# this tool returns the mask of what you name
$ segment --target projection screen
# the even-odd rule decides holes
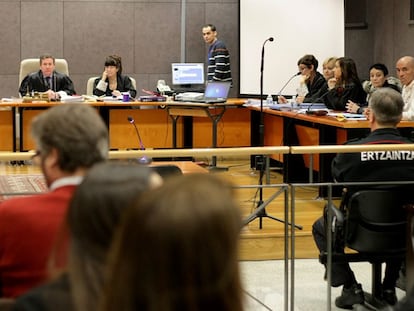
[[[322,72],[322,63],[328,57],[334,56],[339,57],[344,55],[344,0],[240,0],[240,95],[260,95],[260,75],[262,47],[266,39],[273,37],[274,41],[265,43],[263,79],[264,94],[278,94],[285,83],[298,71],[297,62],[299,58],[306,54],[313,54],[319,61],[318,71]],[[282,93],[286,95],[295,95],[299,77],[295,77],[286,87]]]

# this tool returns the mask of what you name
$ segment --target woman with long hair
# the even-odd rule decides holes
[[[350,100],[354,102],[364,102],[365,100],[366,94],[362,87],[362,85],[358,75],[355,63],[351,58],[341,57],[336,60],[334,70],[334,77],[328,80],[328,87],[329,91],[325,93],[324,100],[327,107],[334,110],[345,111],[347,102]]]

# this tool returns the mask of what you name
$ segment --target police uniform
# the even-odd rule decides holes
[[[338,182],[385,181],[405,181],[414,179],[414,151],[402,151],[365,151],[357,153],[346,153],[338,154],[334,159],[332,163],[332,172],[334,179]],[[399,144],[414,143],[410,140],[400,135],[398,130],[393,128],[382,128],[371,132],[367,137],[362,139],[352,140],[346,143],[348,145],[374,144]]]
[[[332,172],[334,179],[338,182],[367,182],[390,181],[410,181],[414,180],[414,151],[406,150],[400,150],[398,151],[366,151],[351,153],[342,153],[337,155],[332,162]],[[414,143],[410,140],[400,135],[399,130],[392,128],[382,128],[373,131],[365,138],[348,141],[345,145],[378,144],[399,144]],[[332,265],[332,286],[336,287],[350,282],[355,279],[354,275],[348,263],[336,263]],[[323,216],[313,224],[313,236],[318,247],[321,252],[326,252],[326,237]],[[401,262],[388,262],[383,284],[387,288],[394,288],[398,275]],[[357,189],[353,188],[352,190],[347,192],[345,200]],[[413,192],[405,190],[405,194],[410,197]]]

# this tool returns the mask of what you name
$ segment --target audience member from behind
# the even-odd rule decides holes
[[[336,156],[332,163],[332,173],[335,180],[339,182],[375,182],[412,181],[414,174],[414,163],[412,159],[412,151],[402,151],[392,151],[392,156],[380,157],[381,152],[376,153],[363,151],[356,153],[343,153]],[[374,92],[370,98],[367,114],[371,132],[366,138],[349,141],[347,145],[366,144],[413,144],[409,139],[400,136],[397,126],[401,119],[404,104],[400,93],[390,88],[380,88]],[[360,304],[365,301],[362,289],[348,263],[332,263],[332,286],[337,287],[343,285],[341,296],[337,297],[335,303],[337,307],[351,309],[353,304]],[[397,300],[395,292],[395,287],[402,261],[398,259],[392,259],[386,262],[385,276],[382,283],[382,297],[389,305],[394,305]],[[326,252],[326,238],[323,216],[313,224],[313,234],[316,244],[321,252]],[[363,187],[354,186],[347,191],[342,203],[346,207],[346,202],[351,195]],[[412,196],[412,191],[405,189],[402,193]],[[337,251],[343,252],[343,248]]]
[[[73,95],[75,92],[72,80],[65,74],[55,71],[55,59],[52,55],[46,54],[40,56],[39,60],[40,66],[40,70],[29,74],[22,81],[19,90],[20,95],[23,96],[27,94],[31,95],[34,92],[47,92],[49,99],[56,99],[65,95]]]
[[[404,56],[399,59],[396,64],[397,75],[401,82],[403,86],[402,95],[404,102],[403,120],[414,120],[414,57],[410,56]]]
[[[69,311],[98,310],[97,302],[101,295],[108,249],[114,232],[123,212],[132,201],[144,191],[161,184],[161,177],[146,167],[107,162],[94,166],[86,176],[75,192],[67,213],[66,224],[70,239],[69,258],[69,263],[67,272],[50,282],[29,292],[17,299],[16,304],[16,310],[34,310],[38,311],[47,310],[65,310]]]
[[[319,95],[322,88],[326,90],[326,82],[322,74],[317,71],[318,65],[318,60],[312,55],[305,55],[299,59],[297,63],[300,74],[302,74],[299,88],[297,89],[297,93],[296,102],[300,103],[307,102],[313,102],[319,99]],[[278,101],[285,103],[288,101],[282,96],[278,96]]]
[[[326,106],[330,109],[342,111],[346,111],[346,105],[349,100],[359,103],[365,102],[366,94],[363,89],[358,75],[355,63],[352,59],[344,57],[336,59],[334,70],[334,78],[327,80],[329,92],[323,95]]]
[[[104,70],[101,77],[96,79],[94,83],[93,94],[97,96],[119,96],[123,93],[127,93],[128,92],[131,98],[135,98],[137,93],[135,87],[133,86],[131,78],[127,76],[122,74],[122,61],[120,56],[116,55],[111,55],[106,58],[104,66]]]
[[[110,272],[104,295],[103,310],[168,310],[172,311],[191,310],[221,310],[242,311],[242,298],[238,261],[238,240],[241,227],[241,220],[238,206],[235,201],[232,186],[223,180],[211,175],[189,174],[167,180],[163,186],[144,195],[125,212],[119,231],[114,239],[109,259]]]
[[[367,103],[371,94],[377,89],[383,87],[389,87],[399,92],[401,92],[402,87],[400,81],[394,77],[388,77],[388,69],[383,63],[377,63],[370,66],[369,70],[370,80],[368,81],[364,81],[362,85],[364,90],[367,94]],[[353,113],[357,113],[361,114],[367,109],[361,105],[350,101],[349,100],[346,106],[348,112]]]
[[[224,42],[217,39],[217,33],[216,26],[211,24],[207,24],[202,27],[202,32],[204,40],[209,46],[208,51],[207,76],[207,81],[228,81],[232,82],[231,70],[230,61],[230,55],[228,50]]]
[[[332,78],[334,78],[334,70],[335,63],[337,58],[335,57],[328,57],[330,58],[326,58],[323,63],[323,75],[326,81],[327,81]]]
[[[95,164],[106,159],[108,152],[108,135],[106,126],[93,108],[87,105],[71,104],[61,104],[47,110],[35,118],[32,124],[32,134],[37,150],[33,160],[39,164],[50,191],[43,194],[13,198],[0,203],[0,292],[2,297],[17,297],[31,288],[40,284],[48,278],[46,264],[58,231],[62,224],[70,200],[76,187],[82,180],[87,170]]]

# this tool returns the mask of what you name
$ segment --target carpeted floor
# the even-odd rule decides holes
[[[35,193],[47,191],[47,187],[43,175],[39,174],[30,174],[18,175],[16,174],[10,175],[11,174],[0,176],[0,201],[8,198],[12,196],[21,195],[25,195]]]

